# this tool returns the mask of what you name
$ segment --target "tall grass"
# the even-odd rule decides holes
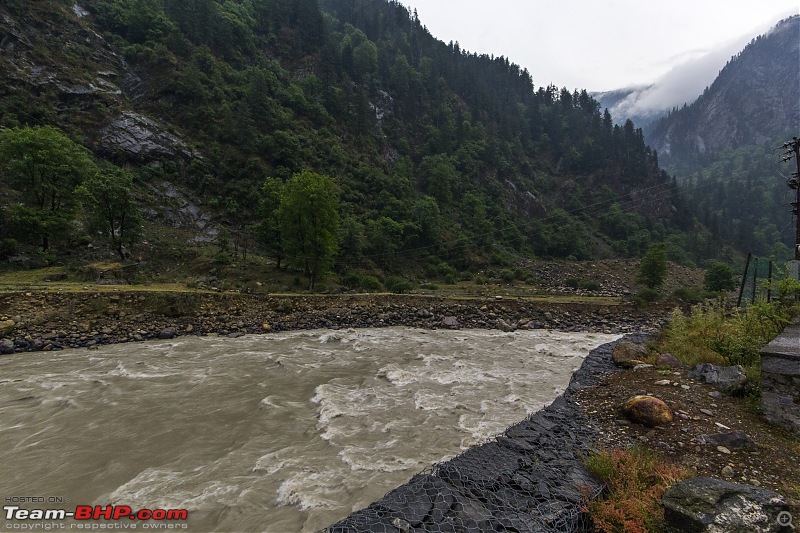
[[[607,486],[607,497],[589,502],[585,509],[591,517],[595,530],[607,533],[642,533],[662,530],[664,519],[663,510],[660,505],[661,498],[668,487],[689,474],[682,469],[666,462],[654,451],[638,446],[625,450],[602,451],[592,455],[586,460],[586,467]]]
[[[792,307],[778,303],[768,303],[761,301],[743,310],[737,308],[727,309],[721,303],[701,304],[693,306],[691,314],[685,315],[678,309],[673,311],[669,325],[661,332],[658,349],[662,352],[669,352],[690,366],[707,362],[718,364],[739,365],[746,367],[755,367],[760,364],[759,350],[781,332],[791,321],[794,311]]]

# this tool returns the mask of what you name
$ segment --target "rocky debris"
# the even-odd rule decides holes
[[[667,525],[675,531],[697,532],[701,531],[735,533],[770,532],[787,531],[779,522],[779,515],[789,511],[784,498],[774,492],[750,485],[737,484],[713,478],[704,477],[682,480],[669,488],[662,499]]]
[[[139,161],[162,158],[170,158],[181,157],[185,159],[189,159],[201,157],[199,153],[189,149],[185,142],[177,136],[167,131],[164,126],[149,118],[131,111],[125,111],[114,119],[105,127],[101,130],[99,142],[101,149],[110,154],[118,154],[122,152]]]
[[[431,329],[456,327],[474,329],[498,329],[498,319],[519,330],[554,329],[565,331],[615,333],[652,330],[660,319],[660,315],[633,312],[627,305],[599,314],[599,307],[582,304],[534,304],[521,300],[460,300],[414,295],[373,295],[277,296],[220,292],[178,293],[105,289],[97,292],[61,293],[55,291],[0,294],[0,309],[7,310],[5,319],[20,316],[11,337],[0,335],[12,341],[20,337],[29,343],[28,348],[15,347],[15,352],[71,348],[155,339],[164,328],[175,328],[177,334],[208,335],[213,334],[226,335],[233,331],[259,333],[326,328],[359,328],[401,326]]]
[[[648,354],[647,350],[644,346],[627,342],[617,343],[612,352],[612,361],[618,366],[624,368],[632,368],[637,365],[643,364],[643,360],[647,358]]]
[[[637,395],[626,401],[622,407],[622,412],[627,418],[633,422],[642,424],[651,427],[663,425],[672,422],[673,418],[673,413],[669,406],[662,400],[654,396],[646,395]]]
[[[8,339],[2,339],[0,342],[0,354],[11,354],[15,352],[15,346],[14,342]]]
[[[445,328],[452,329],[460,329],[460,324],[458,320],[455,316],[445,316],[441,322],[441,326]]]
[[[176,329],[172,327],[168,327],[170,328],[165,328],[161,330],[158,334],[158,338],[161,339],[171,339],[175,337],[176,337],[177,333]]]
[[[702,443],[717,446],[722,446],[729,450],[742,451],[758,451],[758,445],[748,435],[742,431],[734,431],[732,432],[720,433],[709,435],[702,435],[699,439]]]
[[[9,333],[13,330],[16,325],[15,321],[11,320],[2,320],[0,323],[0,335],[4,335]]]
[[[219,237],[219,229],[213,225],[211,213],[195,204],[176,188],[174,184],[166,180],[156,183],[148,183],[147,187],[153,192],[156,197],[166,199],[159,205],[151,205],[142,211],[145,217],[170,227],[187,229],[195,233],[194,242],[213,242]],[[207,289],[220,286],[221,281],[213,276],[198,278],[198,287]]]
[[[670,353],[666,353],[664,354],[659,354],[655,366],[665,368],[669,368],[677,370],[685,370],[687,366]]]
[[[496,328],[502,331],[507,332],[511,332],[515,331],[515,327],[509,324],[504,320],[502,319],[498,319],[495,325]]]
[[[743,367],[739,365],[724,367],[708,363],[697,364],[688,374],[688,377],[712,385],[729,394],[735,393],[741,390],[746,380],[746,375]]]

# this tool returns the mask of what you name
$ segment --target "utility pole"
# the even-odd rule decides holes
[[[800,139],[793,137],[792,141],[785,142],[782,147],[785,151],[780,162],[786,162],[794,158],[797,166],[797,171],[793,173],[787,181],[788,186],[796,191],[796,200],[791,204],[793,207],[792,213],[796,216],[796,232],[795,251],[794,256],[795,260],[800,260]]]

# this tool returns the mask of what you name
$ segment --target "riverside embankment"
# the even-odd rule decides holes
[[[306,329],[402,326],[430,329],[497,329],[508,331],[523,329],[550,329],[607,333],[623,333],[657,329],[667,315],[664,309],[641,311],[628,304],[602,302],[558,303],[528,299],[472,298],[466,299],[413,295],[253,295],[232,293],[127,291],[67,292],[38,291],[14,292],[0,295],[0,353],[50,350],[190,335],[222,335],[234,337],[246,334]]]

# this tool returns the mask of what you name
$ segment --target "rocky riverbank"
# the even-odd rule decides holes
[[[356,295],[268,296],[231,293],[119,291],[71,293],[45,292],[19,292],[0,295],[0,353],[53,350],[190,335],[223,335],[235,337],[247,334],[306,329],[404,326],[430,329],[443,328],[455,329],[464,328],[512,330],[523,329],[551,329],[611,333],[656,330],[667,316],[664,309],[641,311],[630,305],[613,305],[565,303],[544,303],[521,299],[488,298],[484,299],[459,299],[414,295]]]

